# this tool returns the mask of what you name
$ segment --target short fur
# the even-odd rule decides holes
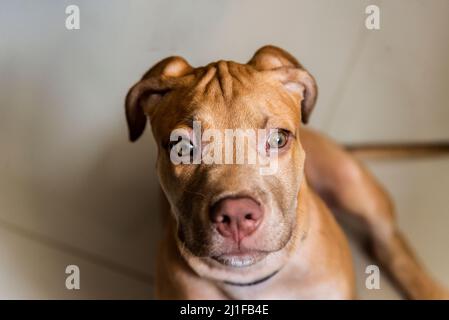
[[[354,278],[351,255],[345,236],[328,208],[330,206],[360,219],[367,226],[374,254],[390,273],[408,298],[448,298],[448,293],[429,277],[412,254],[397,227],[393,207],[388,195],[363,165],[330,139],[301,125],[308,121],[317,97],[317,87],[314,79],[288,52],[273,46],[265,46],[257,51],[247,65],[223,60],[194,69],[181,57],[166,58],[151,68],[137,84],[130,89],[126,101],[126,113],[132,142],[137,140],[144,131],[148,116],[159,151],[157,170],[162,188],[170,205],[164,238],[161,242],[157,263],[156,288],[158,298],[173,299],[350,299],[355,297]],[[279,152],[279,171],[273,176],[258,174],[258,165],[210,165],[200,164],[175,165],[170,161],[167,144],[171,131],[176,128],[190,128],[192,120],[200,120],[203,128],[232,129],[285,128],[292,134],[289,144]],[[254,234],[242,240],[241,246],[256,253],[256,263],[247,267],[239,268],[222,265],[213,257],[238,249],[232,241],[221,236],[209,221],[210,204],[220,197],[248,195],[261,203],[266,214],[261,225]],[[274,273],[278,273],[262,283],[251,286],[236,286],[228,283],[251,283]]]

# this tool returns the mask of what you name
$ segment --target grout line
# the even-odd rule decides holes
[[[17,234],[26,238],[67,254],[68,253],[93,263],[115,272],[134,278],[135,280],[144,282],[150,284],[154,284],[154,277],[151,275],[119,263],[112,261],[99,255],[88,252],[69,244],[61,242],[42,234],[24,228],[0,218],[0,227],[9,231]]]

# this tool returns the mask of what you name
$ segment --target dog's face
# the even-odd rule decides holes
[[[179,56],[165,59],[151,69],[128,93],[126,107],[131,140],[136,140],[143,131],[148,115],[159,151],[157,162],[157,169],[161,185],[170,203],[177,226],[177,234],[181,252],[227,269],[251,267],[268,256],[285,248],[301,221],[297,217],[297,201],[303,174],[305,155],[300,143],[299,125],[307,120],[316,98],[316,87],[313,78],[286,51],[273,47],[264,47],[258,51],[248,64],[220,61],[194,70]],[[174,160],[174,156],[183,158],[184,164]],[[232,135],[244,133],[242,140]],[[272,170],[264,173],[263,168]]]

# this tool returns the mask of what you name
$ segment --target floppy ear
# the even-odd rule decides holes
[[[317,88],[315,80],[311,74],[307,72],[299,62],[289,53],[277,47],[268,45],[261,48],[257,51],[248,63],[256,69],[260,71],[264,71],[271,74],[276,79],[282,83],[286,89],[298,97],[301,109],[301,118],[303,123],[307,123],[310,117],[310,115],[315,105],[317,97]]]
[[[155,65],[148,71],[144,75],[141,80],[132,87],[128,92],[125,103],[126,116],[129,132],[129,137],[132,142],[136,141],[141,135],[145,128],[147,120],[147,116],[150,116],[165,94],[179,86],[183,75],[190,73],[193,69],[182,57],[168,57]]]

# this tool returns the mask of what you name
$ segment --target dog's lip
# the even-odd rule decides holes
[[[248,250],[242,251],[229,252],[214,256],[210,257],[215,260],[221,264],[232,267],[247,267],[252,265],[258,262],[264,258],[267,254],[267,252],[260,251],[254,250]]]
[[[219,256],[245,256],[257,254],[262,252],[255,250],[246,250],[244,251],[237,251],[224,253]]]

